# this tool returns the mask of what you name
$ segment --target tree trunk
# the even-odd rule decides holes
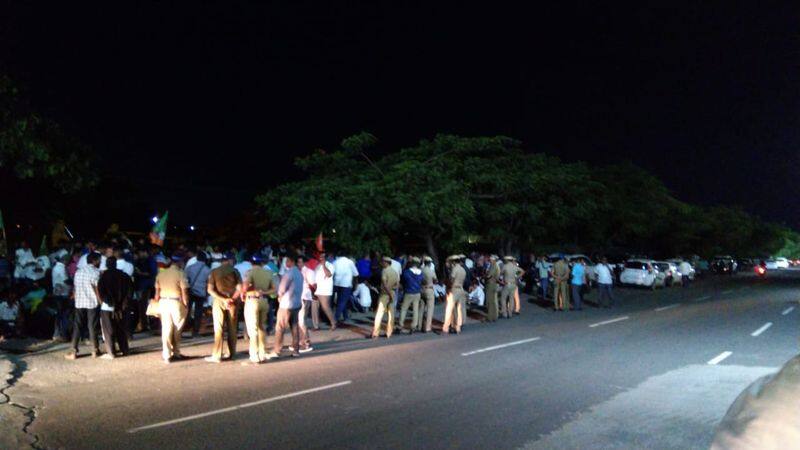
[[[427,250],[429,255],[433,260],[436,267],[441,267],[439,263],[438,255],[436,249],[432,235],[429,233],[425,233],[425,239]]]

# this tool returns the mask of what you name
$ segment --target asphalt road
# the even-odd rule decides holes
[[[587,307],[581,312],[555,313],[538,303],[524,303],[522,316],[489,324],[467,325],[460,336],[431,334],[399,335],[376,342],[359,339],[318,344],[317,350],[297,359],[285,358],[259,366],[243,366],[236,361],[214,365],[203,362],[208,346],[189,347],[184,352],[196,359],[165,366],[154,352],[114,361],[114,370],[82,374],[80,360],[65,366],[60,354],[27,359],[30,368],[63,377],[64,383],[29,381],[27,394],[42,400],[32,429],[45,447],[62,448],[326,448],[708,448],[715,424],[740,390],[760,375],[775,370],[798,352],[800,271],[786,271],[761,280],[751,276],[713,277],[685,289],[677,287],[653,292],[634,289],[617,289],[621,306],[612,310]]]

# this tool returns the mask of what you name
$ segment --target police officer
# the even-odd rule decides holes
[[[269,305],[267,297],[276,291],[272,272],[264,269],[262,256],[255,253],[252,257],[252,268],[246,272],[242,289],[244,296],[244,318],[249,340],[249,359],[251,363],[257,364],[266,361],[266,323],[269,312]]]
[[[570,273],[570,269],[563,255],[559,255],[559,260],[553,265],[554,291],[554,311],[569,311],[569,306],[568,288]]]
[[[434,284],[439,281],[433,268],[433,262],[432,258],[428,256],[424,256],[422,270],[422,299],[425,303],[424,308],[421,312],[420,319],[417,323],[418,325],[418,330],[422,330],[427,333],[432,331],[432,322],[435,303]],[[422,313],[424,310],[425,324],[423,330],[422,319]]]
[[[495,322],[498,318],[498,286],[500,275],[500,268],[498,262],[498,256],[493,254],[489,259],[489,267],[485,275],[487,315],[487,320],[490,322]]]
[[[178,265],[182,259],[179,255],[174,255],[168,263],[172,263],[158,274],[155,280],[155,298],[158,299],[160,320],[162,325],[162,357],[165,363],[169,363],[174,359],[181,359],[180,346],[181,332],[188,313],[188,298],[187,293],[188,283],[184,273]]]
[[[400,319],[398,325],[401,331],[404,327],[405,323],[405,318],[408,311],[409,307],[413,307],[412,323],[408,333],[412,333],[417,329],[420,322],[420,305],[421,291],[423,280],[422,270],[419,268],[420,264],[420,259],[414,255],[410,260],[410,266],[404,270],[401,279],[404,294],[401,308]]]
[[[206,362],[218,363],[222,361],[223,343],[222,339],[224,329],[227,328],[227,341],[229,353],[229,358],[233,358],[236,352],[237,337],[238,331],[236,299],[240,297],[241,277],[239,273],[233,266],[235,258],[233,254],[227,252],[222,259],[221,265],[211,271],[208,281],[208,292],[213,297],[212,312],[214,331],[214,343],[211,356],[205,358]]]
[[[450,283],[445,314],[445,319],[442,332],[448,334],[453,323],[456,334],[460,333],[466,313],[466,300],[467,296],[464,290],[464,284],[466,277],[466,272],[462,265],[462,255],[451,255],[447,260],[450,267]]]
[[[511,317],[515,307],[515,297],[517,290],[517,282],[519,277],[523,276],[525,272],[518,266],[513,256],[505,256],[504,263],[501,273],[503,286],[501,293],[500,306],[502,316],[506,318]]]
[[[382,261],[381,286],[378,308],[375,317],[373,332],[371,337],[376,340],[379,336],[384,313],[388,312],[388,320],[386,330],[386,337],[390,338],[394,330],[394,310],[393,306],[396,289],[399,287],[399,274],[391,267],[392,259],[389,257],[383,257]]]

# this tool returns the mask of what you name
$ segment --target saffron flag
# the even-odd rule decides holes
[[[163,246],[166,232],[167,228],[168,210],[157,222],[153,227],[149,235],[150,241],[153,245]]]
[[[320,253],[324,251],[323,234],[324,233],[320,232],[316,239],[316,248],[317,252],[321,252]]]

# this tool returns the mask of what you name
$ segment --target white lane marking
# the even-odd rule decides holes
[[[716,365],[718,364],[733,354],[732,353],[731,351],[725,351],[720,354],[706,363],[709,365]]]
[[[734,290],[727,290],[720,293],[723,295],[729,294],[734,292]]]
[[[674,308],[680,306],[680,304],[676,303],[677,304],[673,304],[662,307],[656,308],[655,311],[659,312]]]
[[[768,322],[765,324],[757,330],[752,333],[751,332],[751,336],[756,337],[760,335],[772,326],[772,322]]]
[[[540,337],[535,337],[533,338],[527,339],[493,346],[480,349],[464,353],[462,353],[462,356],[468,356],[489,351],[495,350],[508,347],[522,344],[535,341],[540,340]]]
[[[260,405],[286,399],[321,391],[335,388],[351,384],[352,380],[326,385],[269,398],[225,408],[219,409],[162,422],[152,424],[140,427],[129,429],[127,433],[136,433],[142,431],[176,424],[206,417]]]
[[[694,300],[695,301],[702,301],[710,299],[712,297],[709,295],[701,297],[700,297]]]
[[[785,316],[792,312],[795,308],[796,307],[792,306],[784,310],[781,314]]]
[[[629,319],[629,316],[623,316],[613,319],[596,323],[590,325],[588,326],[592,328],[617,322],[622,321]]]

